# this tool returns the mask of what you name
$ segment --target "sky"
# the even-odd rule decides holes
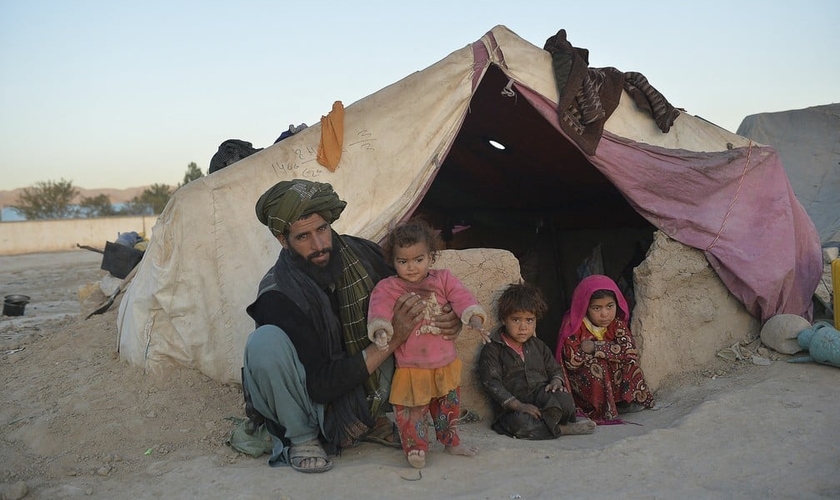
[[[563,28],[571,45],[589,50],[591,67],[611,66],[623,71],[638,71],[675,106],[734,132],[746,116],[840,102],[840,0],[722,1],[647,1],[483,0],[368,1],[150,0],[0,0],[0,191],[31,186],[38,182],[65,179],[82,188],[121,188],[181,182],[191,161],[205,172],[220,143],[228,139],[244,139],[258,148],[269,147],[290,124],[316,124],[337,99],[347,106],[472,43],[496,25],[503,25],[538,47]]]

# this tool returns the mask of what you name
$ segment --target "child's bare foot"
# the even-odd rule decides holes
[[[417,469],[421,469],[425,467],[425,453],[423,450],[413,449],[408,452],[407,457],[408,461],[412,467]]]
[[[467,446],[460,444],[456,446],[449,446],[445,447],[445,451],[450,454],[454,455],[469,456],[474,456],[478,454],[478,448],[471,446]]]
[[[559,425],[560,431],[560,435],[575,435],[592,434],[596,427],[596,423],[593,421],[585,417],[578,417],[576,422],[570,423],[566,425]]]

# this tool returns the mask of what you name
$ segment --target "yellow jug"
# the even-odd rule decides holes
[[[832,286],[832,294],[833,298],[832,305],[834,313],[834,323],[835,329],[840,330],[840,294],[837,292],[840,292],[840,258],[833,260],[831,264]]]

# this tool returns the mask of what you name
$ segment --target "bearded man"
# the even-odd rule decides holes
[[[245,343],[243,387],[255,410],[265,419],[274,442],[274,449],[269,460],[270,465],[288,464],[300,472],[324,472],[333,467],[326,448],[333,454],[364,439],[400,447],[392,422],[385,416],[393,367],[393,354],[423,317],[424,305],[419,296],[407,294],[398,300],[394,310],[394,336],[387,350],[381,350],[367,339],[366,318],[370,291],[379,280],[394,273],[374,242],[348,235],[339,235],[330,227],[346,206],[329,184],[298,179],[277,183],[260,197],[255,208],[258,219],[269,228],[282,247],[277,261],[261,281],[256,299],[246,310],[258,326]],[[444,336],[454,340],[460,331],[461,320],[447,307],[435,320]]]

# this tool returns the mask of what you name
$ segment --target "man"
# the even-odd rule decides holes
[[[375,243],[359,238],[335,233],[330,226],[340,215],[346,205],[328,184],[298,179],[278,183],[261,196],[255,207],[258,219],[269,228],[283,247],[276,263],[261,281],[257,298],[246,310],[259,327],[248,337],[244,353],[243,387],[249,395],[255,410],[265,418],[275,444],[269,464],[285,463],[302,472],[325,472],[333,466],[321,442],[335,451],[365,438],[397,444],[392,424],[384,416],[393,367],[392,353],[405,340],[423,316],[424,306],[419,297],[408,293],[396,303],[394,313],[394,336],[387,350],[381,350],[369,341],[366,328],[366,316],[370,291],[379,280],[393,273]],[[459,318],[449,309],[434,321],[446,337],[454,339],[462,327]],[[386,435],[371,436],[384,429]]]

